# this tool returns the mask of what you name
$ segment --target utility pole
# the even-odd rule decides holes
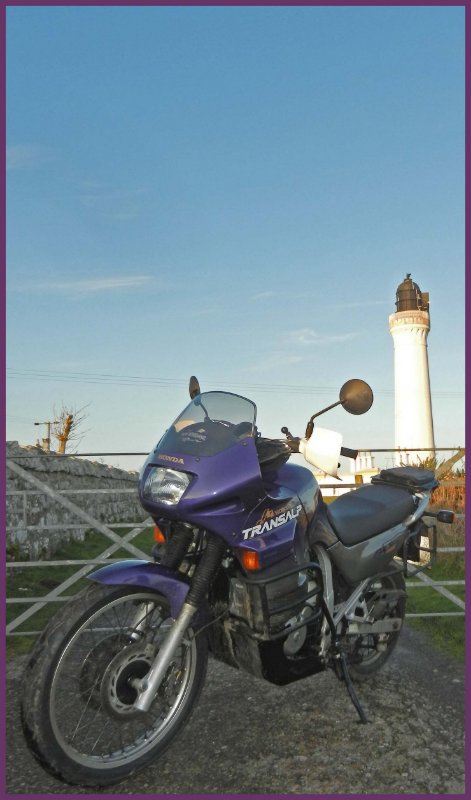
[[[44,422],[35,422],[34,424],[35,426],[42,425],[47,425],[47,437],[43,441],[43,448],[46,452],[50,452],[51,437],[51,425],[57,424],[57,421],[48,421]]]

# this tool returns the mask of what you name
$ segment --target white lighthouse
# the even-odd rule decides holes
[[[427,338],[430,327],[429,304],[429,295],[419,289],[418,285],[411,280],[412,275],[408,274],[396,291],[396,312],[389,316],[389,325],[394,344],[395,404],[395,448],[409,448],[409,452],[396,454],[396,463],[417,463],[427,457],[434,455],[434,437],[427,348]],[[430,451],[424,450],[414,451],[410,448],[430,448]]]

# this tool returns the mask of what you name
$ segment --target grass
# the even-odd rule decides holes
[[[422,630],[434,643],[440,649],[460,661],[465,661],[465,616],[459,617],[409,618],[409,624]],[[444,508],[453,510],[457,513],[465,513],[465,469],[455,467],[452,462],[438,462],[435,457],[415,465],[441,473],[441,485],[432,493],[431,504],[434,509]],[[407,609],[408,613],[460,611],[459,607],[432,589],[410,589]],[[465,553],[438,553],[436,564],[424,573],[434,580],[465,580]],[[464,520],[460,519],[453,525],[437,525],[438,547],[463,547],[465,543],[465,529]],[[465,587],[444,587],[452,594],[465,601]]]
[[[6,591],[7,597],[41,597],[46,595],[75,573],[78,569],[77,565],[49,566],[45,560],[45,566],[8,569]],[[54,555],[53,560],[97,559],[110,544],[110,540],[101,533],[94,531],[87,531],[83,542],[71,541],[65,543]],[[41,631],[60,606],[60,603],[48,603],[25,621],[16,629],[15,634],[24,631]],[[34,644],[35,636],[7,636],[7,656],[27,654]],[[131,542],[150,555],[154,541],[152,528],[145,528]],[[30,606],[25,603],[7,604],[7,623],[13,620]],[[89,583],[87,578],[81,578],[64,591],[64,595],[73,596]],[[128,551],[121,549],[113,553],[113,558],[132,558]],[[119,535],[123,536],[132,528],[126,529],[121,528],[116,531]]]
[[[407,624],[422,631],[431,639],[436,647],[462,662],[465,656],[465,617],[446,617],[412,618],[408,617]],[[407,613],[457,612],[462,610],[451,601],[439,594],[436,590],[427,588],[412,588],[408,590]],[[432,567],[426,569],[424,574],[434,580],[465,580],[464,553],[438,553],[436,564]],[[439,547],[464,547],[465,537],[464,520],[458,520],[452,525],[437,525]],[[465,597],[465,586],[447,586],[447,591],[464,601]],[[416,582],[419,578],[411,578],[409,582]]]

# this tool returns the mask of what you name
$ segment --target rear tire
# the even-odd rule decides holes
[[[131,682],[146,674],[165,634],[165,621],[170,617],[167,600],[157,593],[135,587],[111,587],[92,584],[56,615],[43,632],[32,653],[24,675],[21,717],[26,740],[35,757],[48,772],[67,783],[85,786],[106,786],[117,782],[144,767],[162,753],[187,722],[203,686],[207,662],[207,641],[204,635],[195,635],[191,629],[186,634],[148,712],[134,711],[133,704],[137,694]]]
[[[348,643],[348,667],[350,675],[355,682],[362,682],[368,679],[379,671],[390,657],[397,643],[401,631],[381,634],[352,636],[345,637]],[[406,596],[400,598],[384,613],[374,619],[381,619],[394,617],[404,621],[406,606]],[[405,582],[402,573],[381,578],[384,588],[405,591]],[[373,608],[376,590],[372,590],[366,598],[367,604]]]

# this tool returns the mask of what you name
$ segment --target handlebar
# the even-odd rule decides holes
[[[342,447],[341,446],[340,455],[348,458],[355,459],[357,458],[359,451],[353,449]]]
[[[281,431],[287,438],[287,443],[293,453],[299,453],[299,445],[300,441],[299,437],[293,437],[289,431],[287,427],[283,427]],[[350,458],[355,460],[357,458],[359,451],[355,449],[345,448],[347,447],[341,447],[340,451],[340,455],[345,457]]]

